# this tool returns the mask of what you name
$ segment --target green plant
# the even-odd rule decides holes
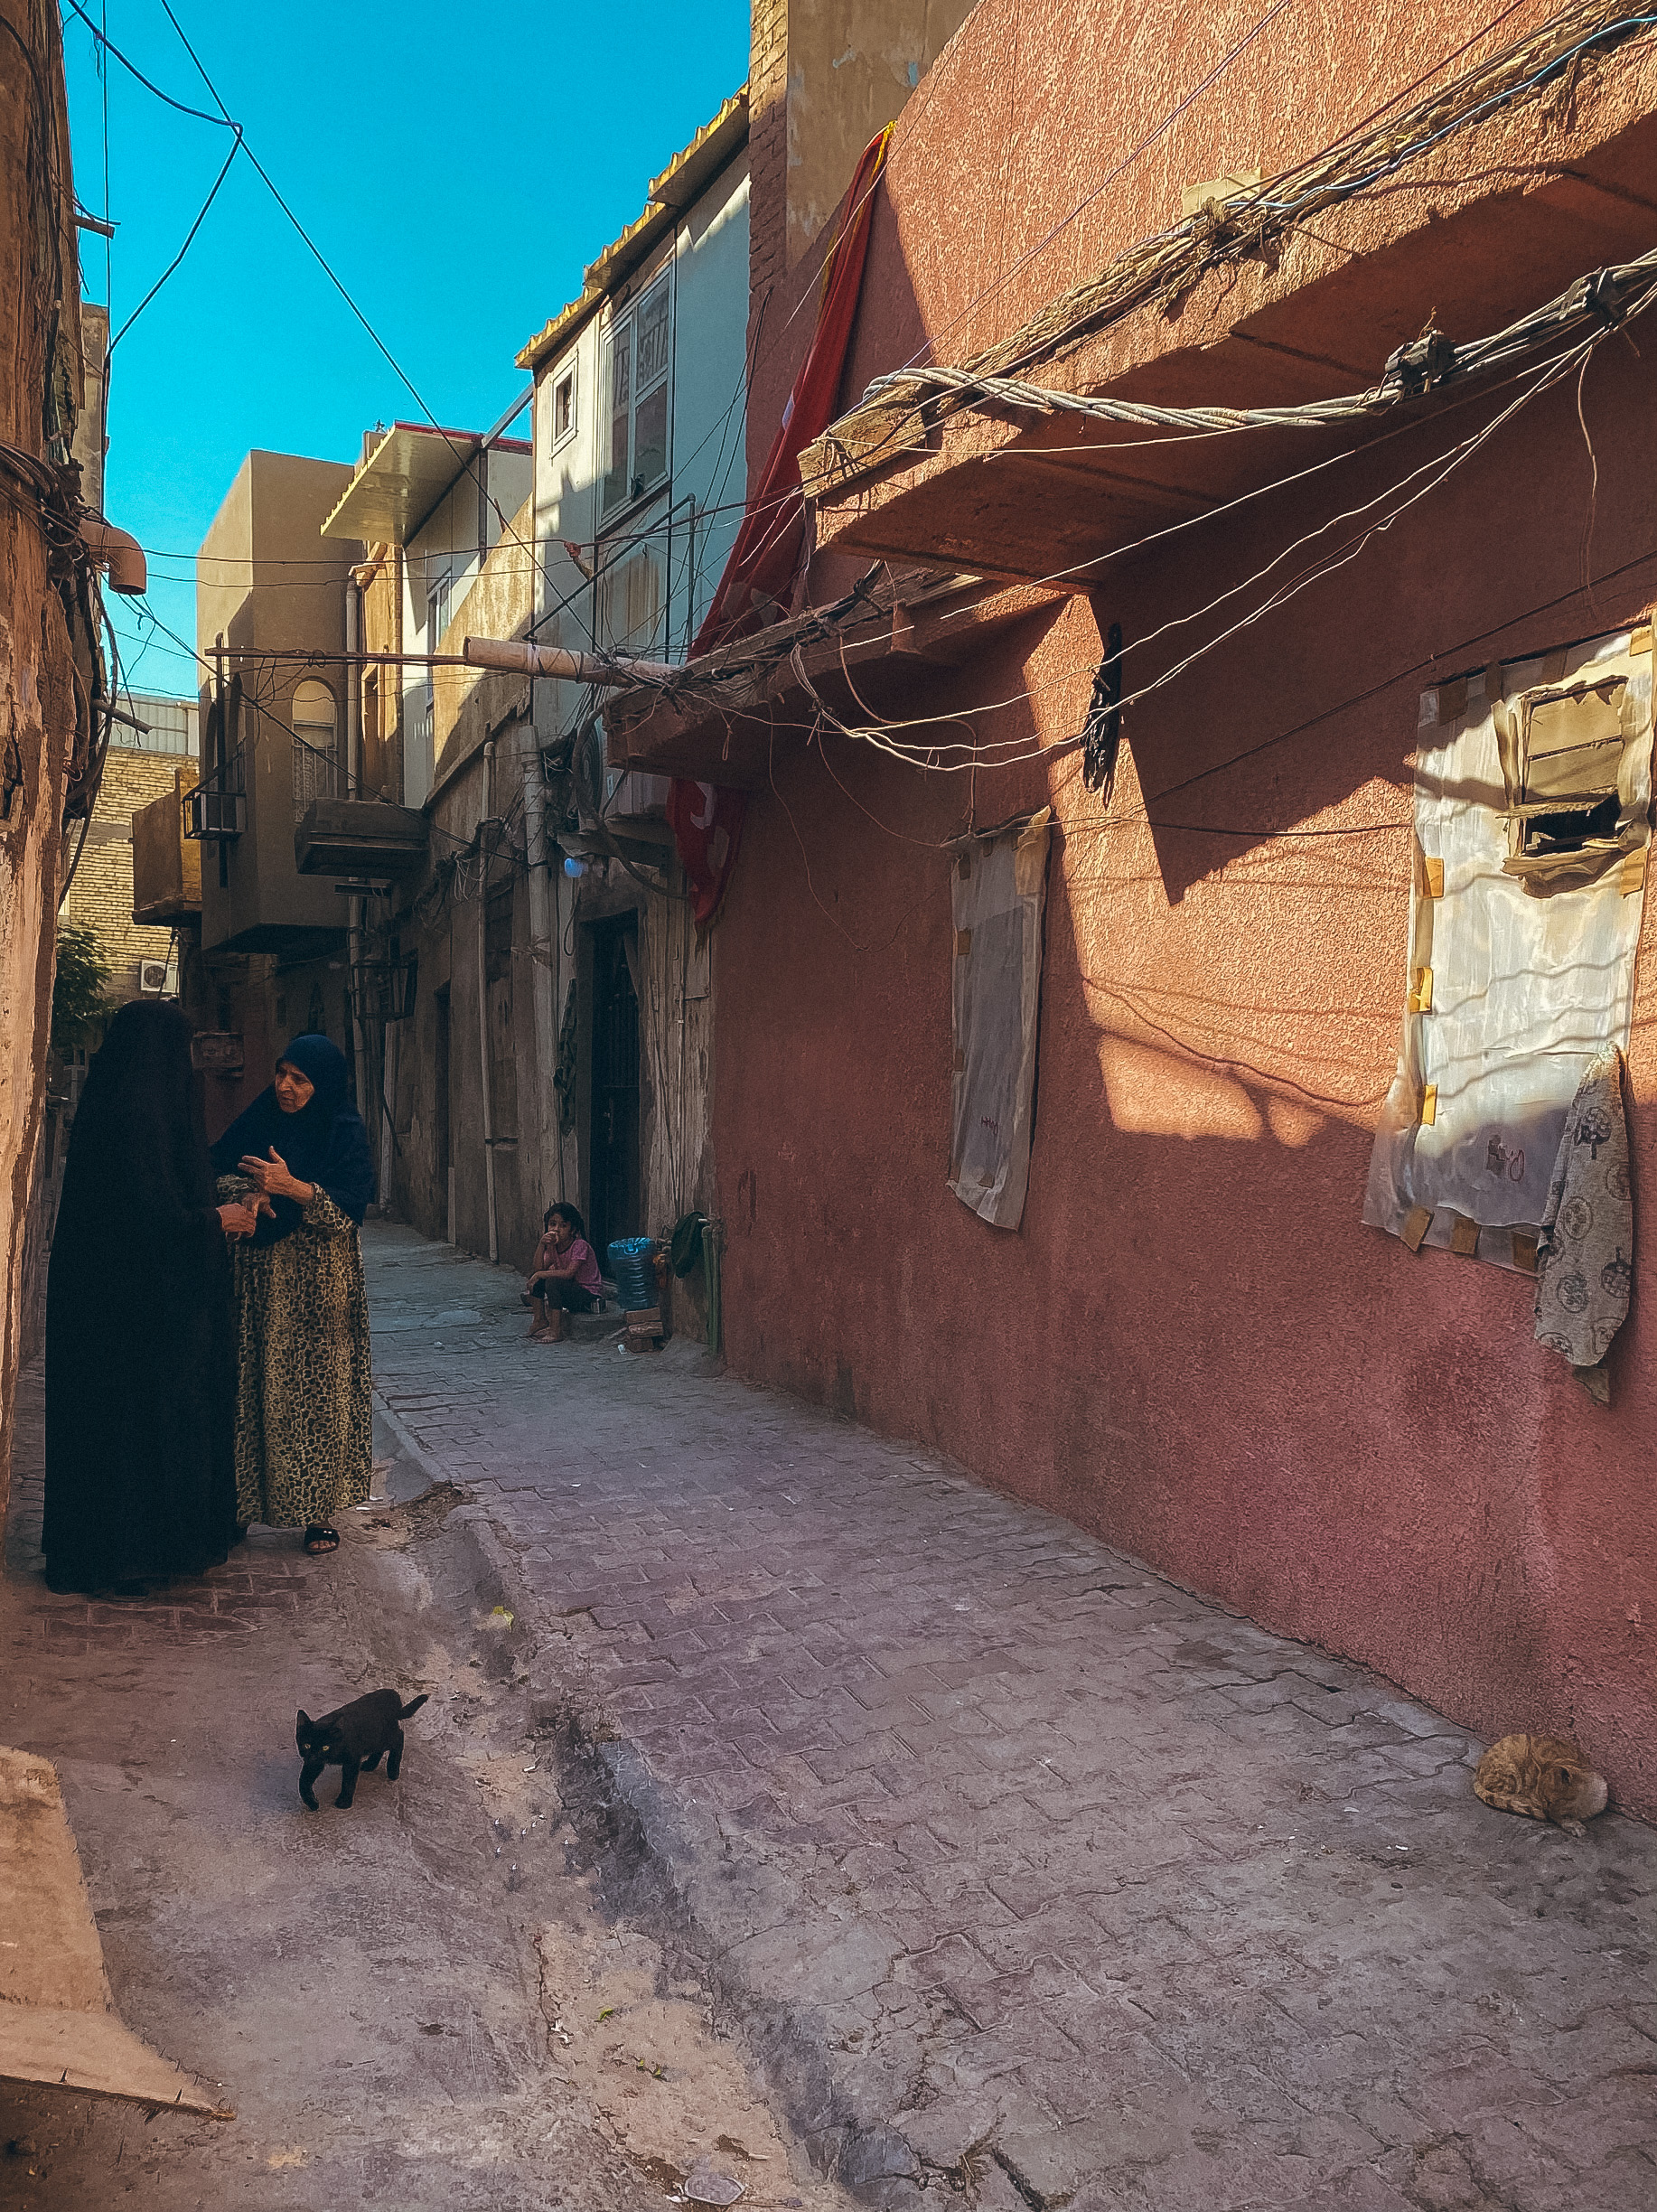
[[[70,923],[60,927],[51,1006],[51,1044],[61,1054],[87,1044],[92,1028],[113,1011],[106,994],[112,970],[91,930]]]

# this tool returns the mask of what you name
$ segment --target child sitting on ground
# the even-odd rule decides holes
[[[585,1221],[576,1206],[559,1201],[548,1207],[544,1216],[544,1232],[523,1296],[534,1315],[529,1333],[531,1338],[556,1340],[563,1335],[562,1313],[591,1313],[603,1302],[603,1281],[594,1251],[585,1238]]]

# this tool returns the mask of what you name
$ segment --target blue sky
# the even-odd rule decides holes
[[[259,160],[439,421],[487,429],[527,383],[511,358],[528,336],[578,290],[584,265],[642,209],[647,183],[746,77],[749,14],[738,0],[641,0],[622,17],[601,6],[403,4],[171,0],[180,24]],[[194,642],[193,552],[248,447],[354,461],[363,430],[378,421],[423,418],[422,409],[340,297],[246,159],[239,155],[184,262],[120,342],[112,358],[107,514],[152,550],[150,601],[162,622]],[[76,188],[85,208],[104,213],[107,91],[109,213],[118,225],[107,280],[104,240],[82,232],[83,293],[111,303],[117,332],[182,244],[230,146],[229,131],[171,110],[109,57],[100,71],[92,34],[64,7]],[[212,110],[213,100],[158,0],[80,0],[142,73],[186,106]],[[127,602],[112,598],[129,681],[139,690],[194,691],[194,666]]]

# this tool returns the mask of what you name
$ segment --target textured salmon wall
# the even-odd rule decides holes
[[[756,797],[717,945],[716,1120],[728,1354],[735,1367],[936,1448],[1271,1625],[1367,1661],[1476,1730],[1548,1726],[1577,1733],[1629,1806],[1657,1812],[1657,1722],[1650,1647],[1657,1605],[1650,1245],[1642,1242],[1633,1316],[1613,1354],[1615,1403],[1600,1411],[1532,1336],[1524,1280],[1444,1253],[1416,1257],[1358,1221],[1373,1118],[1393,1070],[1402,1012],[1417,693],[1437,678],[1618,626],[1657,596],[1657,508],[1646,460],[1657,359],[1618,340],[1597,352],[1582,385],[1540,399],[1351,565],[1209,654],[1133,713],[1110,805],[1081,789],[1073,754],[976,780],[919,773],[844,742],[776,749],[773,789]],[[950,1087],[948,837],[1050,799],[1060,826],[1050,877],[1035,1139],[1028,1207],[1018,1234],[986,1228],[946,1190]],[[939,714],[972,709],[980,737],[1066,736],[1080,726],[1105,619],[1137,639],[1206,603],[1339,509],[1379,494],[1484,417],[1473,411],[1410,428],[1333,472],[1125,567],[1099,610],[1070,601],[938,679]],[[1126,96],[1105,66],[1004,85],[1005,45],[981,34],[1001,0],[985,0],[933,72],[985,126],[1012,100],[1053,156],[1038,189],[1023,140],[1007,239],[1039,237],[1127,130]],[[908,237],[901,192],[873,257],[858,371],[892,365],[905,286],[932,323],[996,264],[984,181],[950,201],[960,118],[917,98],[898,128],[897,173],[922,127],[934,131],[935,211]],[[1273,108],[1270,77],[1140,183],[1141,202],[1090,215],[1081,258],[1165,207],[1175,181],[1252,159]],[[1649,949],[1643,955],[1631,1070],[1639,1198],[1657,1186]],[[1137,649],[1129,676],[1141,684],[1222,625],[1216,615]],[[1200,71],[1171,45],[1131,107],[1152,117]],[[1409,64],[1456,41],[1454,8],[1413,10]],[[1306,7],[1278,20],[1343,33],[1364,60],[1369,19]],[[1337,107],[1343,120],[1371,105],[1354,61]],[[1324,99],[1327,62],[1307,48],[1306,98]],[[1223,9],[1202,18],[1203,48],[1225,44]],[[1066,101],[1075,148],[1042,109]],[[1044,296],[1075,263],[1044,269]]]

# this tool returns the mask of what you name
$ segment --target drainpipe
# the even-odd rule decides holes
[[[400,1026],[389,1025],[382,1031],[382,1095],[378,1103],[381,1117],[379,1190],[381,1207],[391,1205],[396,1181],[396,1151],[394,1120],[400,1068]]]
[[[136,538],[98,518],[89,517],[82,520],[78,532],[94,565],[107,569],[111,590],[123,595],[142,595],[147,589],[147,567],[144,550]]]
[[[356,583],[348,578],[344,589],[344,622],[346,661],[346,797],[360,795],[360,694],[361,674],[359,659],[361,642],[362,593]]]
[[[360,786],[360,670],[356,658],[361,644],[362,595],[358,586],[348,578],[344,589],[346,744],[346,796],[353,796]],[[348,969],[352,1003],[352,1034],[356,1094],[359,1111],[368,1122],[370,1091],[370,1058],[363,1004],[362,973],[365,899],[356,895],[348,901]]]
[[[539,750],[532,723],[524,730],[523,791],[528,867],[537,1096],[543,1115],[550,1111],[553,1119],[552,1140],[561,1157],[563,1138],[557,1120],[554,1083],[557,1038],[549,868],[546,833],[546,795]],[[546,1169],[546,1148],[543,1144],[542,1168]]]
[[[496,1195],[493,1153],[491,1060],[489,1025],[487,968],[487,861],[485,858],[480,881],[476,937],[476,963],[482,1127],[485,1164],[488,1253],[491,1265],[498,1262]],[[484,794],[482,826],[493,820],[493,775],[495,744],[491,738],[483,745]]]

